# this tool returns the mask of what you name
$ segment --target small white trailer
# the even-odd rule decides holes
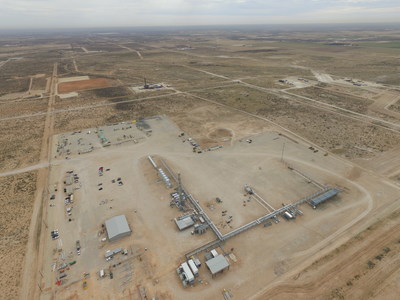
[[[194,276],[197,277],[199,275],[198,268],[197,268],[195,263],[194,263],[193,259],[190,259],[188,262],[188,264]]]

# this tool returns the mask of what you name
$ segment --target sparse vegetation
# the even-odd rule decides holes
[[[24,259],[32,211],[34,194],[36,189],[36,172],[30,172],[11,176],[4,177],[0,177],[0,204],[2,208],[2,215],[0,219],[0,226],[2,233],[0,236],[0,287],[3,299],[17,299],[21,289],[20,272],[23,266]]]
[[[183,130],[203,145],[222,143],[228,147],[237,141],[237,133],[257,134],[273,125],[241,113],[249,113],[266,118],[325,149],[347,160],[349,166],[355,161],[370,172],[378,174],[369,188],[364,172],[360,181],[343,172],[342,178],[364,186],[366,199],[371,188],[372,213],[379,215],[381,207],[394,199],[385,184],[378,182],[382,176],[399,182],[397,150],[400,141],[400,135],[388,125],[362,117],[373,117],[396,123],[400,105],[394,86],[400,84],[398,52],[398,31],[374,32],[275,32],[268,35],[256,30],[252,32],[212,32],[199,36],[184,32],[141,34],[116,33],[108,36],[77,34],[73,36],[38,36],[24,40],[0,37],[0,170],[4,172],[38,164],[39,160],[50,91],[45,91],[53,71],[54,62],[58,64],[58,78],[87,75],[97,84],[92,85],[80,82],[60,84],[58,93],[78,91],[78,96],[63,99],[56,97],[54,132],[59,133],[166,113]],[[400,241],[391,237],[391,221],[397,221],[400,212],[396,212],[367,226],[365,230],[355,234],[364,224],[363,218],[352,229],[352,237],[301,271],[292,291],[290,279],[284,277],[287,268],[296,268],[295,263],[289,262],[284,271],[278,270],[283,282],[290,287],[275,294],[279,298],[286,289],[291,296],[298,291],[300,296],[308,293],[330,299],[350,299],[353,289],[367,289],[379,283],[369,281],[374,273],[376,282],[386,280],[384,270],[395,270]],[[1,246],[0,288],[4,297],[8,299],[17,298],[21,286],[20,277],[35,190],[36,172],[0,177],[0,200],[4,211],[0,223],[2,231]],[[133,93],[130,86],[143,86],[145,77],[148,83],[162,83],[171,85],[171,89]],[[336,109],[283,93],[282,90],[359,113],[357,117]],[[301,78],[306,87],[302,88],[278,82],[288,77]],[[319,83],[317,72],[332,78]],[[366,85],[357,80],[367,80],[386,85]],[[332,40],[346,38],[346,43],[331,44]],[[355,79],[356,84],[345,82],[345,78]],[[223,108],[204,99],[225,105]],[[322,271],[326,280],[320,284]],[[214,40],[218,34],[218,46]],[[304,278],[310,280],[303,285]],[[272,130],[284,130],[277,127]]]

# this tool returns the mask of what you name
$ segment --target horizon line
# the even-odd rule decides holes
[[[45,30],[49,31],[54,30],[54,31],[65,30],[87,30],[110,29],[163,29],[161,28],[170,29],[198,28],[227,27],[248,27],[252,26],[256,27],[267,26],[311,26],[315,25],[332,26],[341,26],[367,25],[371,26],[378,25],[382,26],[387,25],[400,25],[400,21],[387,21],[383,22],[377,21],[371,22],[312,22],[290,23],[259,23],[237,24],[233,23],[221,24],[205,24],[177,25],[128,25],[120,26],[122,25],[114,26],[111,25],[107,26],[93,26],[71,27],[25,27],[11,27],[1,28],[0,32],[11,31],[40,31]]]

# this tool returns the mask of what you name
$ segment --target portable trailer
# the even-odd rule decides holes
[[[182,268],[184,275],[185,273],[185,281],[189,284],[193,284],[194,282],[194,276],[187,263],[185,262],[181,264],[181,270]]]
[[[190,268],[193,273],[193,274],[196,278],[199,274],[198,269],[196,265],[193,260],[194,259],[190,259],[188,262],[188,264]]]

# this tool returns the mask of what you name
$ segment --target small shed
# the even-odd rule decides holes
[[[210,271],[212,275],[213,276],[214,276],[219,273],[222,273],[225,269],[229,269],[230,265],[226,258],[225,259],[224,255],[221,254],[207,261],[206,262],[207,267]]]
[[[105,224],[109,241],[112,242],[117,240],[123,237],[128,236],[131,234],[131,230],[126,219],[125,215],[118,215],[106,220]]]

